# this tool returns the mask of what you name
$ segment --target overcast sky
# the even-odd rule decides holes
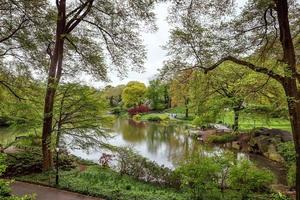
[[[119,78],[117,72],[109,73],[109,77],[111,81],[107,83],[101,82],[93,82],[92,85],[96,87],[103,87],[107,85],[113,85],[115,86],[121,84],[125,84],[128,82],[133,80],[143,82],[147,84],[149,80],[154,77],[154,75],[158,73],[158,69],[162,67],[167,52],[162,49],[162,45],[166,44],[168,40],[169,36],[169,26],[166,20],[168,13],[168,7],[166,3],[162,3],[155,7],[156,20],[156,24],[158,28],[157,32],[151,33],[143,33],[142,38],[146,47],[147,53],[147,59],[145,63],[145,69],[143,73],[139,73],[131,71],[128,71],[128,77],[121,79]],[[84,80],[86,81],[92,83],[88,80]]]

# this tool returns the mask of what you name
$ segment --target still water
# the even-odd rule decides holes
[[[209,147],[205,146],[198,141],[189,136],[189,127],[185,125],[172,124],[162,125],[164,124],[145,122],[137,122],[132,120],[122,119],[117,119],[114,124],[110,127],[112,131],[109,138],[105,142],[117,146],[130,146],[143,156],[159,164],[170,168],[174,168],[181,162],[187,159],[190,155],[194,155],[198,153],[204,152],[208,154],[213,153],[219,153],[225,150],[218,146],[211,146]],[[259,167],[271,170],[277,178],[277,182],[280,183],[286,184],[286,173],[284,168],[278,164],[270,161],[261,156],[255,155],[249,155],[235,151],[237,157],[245,157],[250,159],[256,163]],[[104,150],[99,147],[95,147],[87,149],[76,148],[76,146],[68,145],[68,148],[71,153],[81,158],[91,160],[98,163],[99,160]],[[0,143],[6,144],[13,141],[18,133],[14,132],[10,132],[4,129],[0,129]]]
[[[117,146],[129,146],[135,149],[138,153],[151,160],[161,165],[171,168],[175,167],[190,156],[195,154],[204,152],[208,154],[213,153],[219,153],[225,150],[218,146],[206,146],[189,136],[189,127],[185,125],[171,124],[165,125],[157,123],[143,122],[137,122],[132,120],[122,119],[117,119],[112,128],[112,133],[113,137],[107,140],[108,143]],[[275,174],[278,183],[286,184],[286,171],[283,166],[258,155],[250,155],[239,152],[235,152],[237,157],[244,157],[249,159],[256,163],[258,167],[269,169]],[[77,156],[97,162],[101,156],[103,151],[99,148],[94,148],[89,150],[75,149],[70,149],[71,153]]]

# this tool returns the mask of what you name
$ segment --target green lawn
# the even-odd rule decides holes
[[[290,131],[291,131],[291,128],[289,120],[285,119],[277,118],[269,118],[257,115],[247,115],[243,113],[241,113],[239,124],[240,125],[240,129],[245,130],[247,130],[259,127],[274,128]],[[219,117],[219,121],[221,121],[224,123],[229,124],[233,124],[233,118],[234,120],[233,113],[234,112],[228,112],[224,114],[224,117]]]
[[[140,199],[147,200],[183,200],[187,199],[186,194],[180,192],[174,189],[160,186],[156,186],[151,184],[138,181],[128,176],[124,175],[122,176],[118,173],[107,168],[103,168],[98,166],[89,166],[86,170],[81,172],[77,168],[77,170],[70,171],[60,172],[60,178],[59,180],[60,188],[89,195],[103,198],[109,200],[136,200]],[[17,180],[20,180],[45,184],[50,185],[54,185],[55,176],[55,172],[47,172],[49,173],[34,174],[17,178]]]
[[[259,127],[273,128],[291,131],[291,128],[290,123],[288,119],[274,118],[269,118],[265,116],[263,116],[252,114],[248,114],[241,112],[240,117],[240,129],[243,130],[247,130]],[[168,109],[163,112],[168,113],[175,113],[177,114],[177,118],[186,122],[191,122],[195,116],[193,112],[192,112],[188,115],[190,115],[189,119],[184,119],[185,113],[185,108],[183,107],[177,107],[169,109]],[[227,112],[219,116],[217,121],[221,121],[226,124],[232,125],[234,120],[233,112]],[[165,115],[163,114],[158,114],[161,115]],[[154,115],[156,114],[152,114],[150,115]]]

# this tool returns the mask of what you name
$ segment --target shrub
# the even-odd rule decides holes
[[[218,135],[210,135],[207,140],[210,143],[222,144],[234,141],[237,139],[237,136],[233,134],[229,133],[228,134]]]
[[[149,107],[145,105],[141,105],[137,106],[128,110],[128,113],[131,115],[129,116],[133,116],[140,113],[146,113],[150,111]]]
[[[206,113],[201,116],[197,116],[192,122],[192,124],[199,127],[204,126],[206,126],[211,123],[215,123],[216,121],[216,116],[212,113]]]
[[[138,121],[142,120],[141,119],[141,115],[139,114],[137,114],[133,116],[133,120]]]
[[[284,195],[279,192],[280,193],[275,193],[271,195],[271,199],[274,200],[292,200],[290,198]]]
[[[219,187],[218,178],[218,174],[221,173],[221,167],[211,158],[203,156],[202,158],[196,157],[192,159],[192,160],[176,169],[175,172],[181,179],[181,187],[186,190],[191,194],[191,198],[194,199],[204,200],[205,199],[221,199],[221,191]]]
[[[33,197],[31,196],[27,196],[19,197],[13,196],[9,193],[11,193],[11,189],[9,187],[11,183],[10,181],[5,181],[7,180],[0,179],[0,199],[3,200],[33,200]],[[6,165],[5,167],[4,163],[6,159],[6,155],[4,154],[0,154],[0,177],[5,170],[6,170]]]
[[[163,120],[159,117],[161,116],[151,116],[147,117],[147,119],[148,121],[159,122]]]
[[[288,170],[288,184],[291,188],[295,188],[296,184],[296,165],[294,164],[290,166]]]
[[[264,192],[268,191],[269,185],[273,182],[274,178],[273,174],[267,170],[259,169],[252,163],[248,160],[242,159],[244,160],[241,160],[230,169],[229,182],[229,186],[233,189],[239,191],[240,194],[242,199],[247,199],[249,195],[249,194],[257,192]]]
[[[30,151],[26,151],[13,154],[9,154],[7,158],[7,167],[5,173],[4,171],[4,176],[8,176],[8,177],[33,173],[41,172],[42,170],[42,157],[40,149],[31,149]],[[69,170],[75,167],[74,160],[68,155],[62,152],[59,156],[59,165],[61,169]]]
[[[161,185],[177,187],[179,186],[179,181],[176,176],[175,177],[172,171],[172,170],[166,167],[160,166],[156,163],[145,158],[141,156],[135,152],[130,148],[118,148],[116,151],[118,155],[117,154],[118,164],[118,170],[121,174],[125,174],[134,177],[135,179],[142,180],[148,182],[155,183]]]
[[[295,151],[294,144],[291,140],[290,142],[284,142],[280,143],[277,145],[277,149],[280,154],[284,159],[287,163],[288,165],[293,164],[296,162],[296,156]]]

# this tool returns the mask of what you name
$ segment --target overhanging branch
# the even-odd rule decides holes
[[[268,69],[267,68],[258,66],[250,62],[243,60],[241,60],[232,56],[228,56],[223,58],[213,65],[207,68],[202,68],[205,72],[206,73],[212,70],[213,70],[223,63],[227,61],[230,61],[239,65],[244,66],[256,72],[264,74],[276,80],[281,83],[284,81],[284,77],[276,73],[272,70]]]

